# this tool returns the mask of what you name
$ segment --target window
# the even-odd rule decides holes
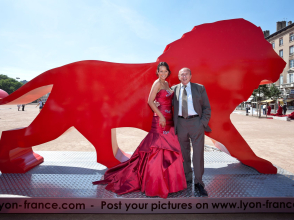
[[[272,44],[272,48],[275,48],[275,43],[274,42],[270,43]]]
[[[294,46],[291,46],[289,47],[290,55],[293,55],[294,53]]]
[[[294,74],[293,73],[289,73],[287,76],[287,83],[293,83],[293,78]]]
[[[283,50],[280,50],[279,52],[279,56],[282,57],[283,57]]]
[[[282,85],[283,83],[283,76],[280,76],[279,85]]]
[[[282,46],[283,44],[283,38],[280,38],[279,41],[279,46]]]
[[[294,77],[293,79],[294,74],[292,73],[293,74],[289,74],[289,83],[293,83],[294,81]]]
[[[294,33],[290,33],[289,40],[290,38],[290,42],[293,41],[294,41]]]
[[[293,68],[294,66],[294,59],[293,59],[291,60],[290,60],[289,64],[290,62],[290,68]]]

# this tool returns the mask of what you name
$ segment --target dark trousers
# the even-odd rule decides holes
[[[199,116],[194,118],[188,119],[178,118],[177,125],[177,134],[179,142],[181,146],[181,149],[184,161],[184,170],[187,181],[192,179],[191,157],[190,153],[191,149],[190,140],[191,139],[193,150],[193,164],[195,180],[194,184],[199,183],[204,186],[202,178],[204,171],[204,127],[201,122]]]

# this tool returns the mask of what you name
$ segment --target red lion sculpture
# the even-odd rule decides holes
[[[32,147],[55,139],[72,127],[76,128],[83,136],[93,144],[97,153],[97,161],[109,167],[116,165],[121,162],[116,158],[122,155],[115,141],[115,128],[122,127],[134,127],[149,131],[151,126],[152,112],[146,103],[152,83],[156,78],[156,66],[161,60],[169,63],[172,74],[168,79],[171,86],[178,83],[178,71],[184,67],[189,67],[193,74],[192,81],[205,85],[211,105],[212,115],[209,125],[213,132],[205,134],[214,139],[217,146],[222,146],[219,142],[226,147],[226,151],[246,165],[253,167],[261,173],[276,173],[277,169],[269,162],[256,156],[230,121],[230,115],[237,105],[248,98],[254,89],[264,80],[275,83],[286,64],[274,51],[269,43],[265,40],[261,29],[244,19],[234,19],[196,26],[192,31],[184,34],[182,38],[168,45],[162,55],[158,57],[157,62],[144,64],[124,64],[90,60],[77,62],[46,71],[35,78],[10,95],[0,100],[0,105],[28,103],[51,91],[50,95],[42,111],[28,127],[11,130],[3,132],[0,142],[0,170],[4,173],[23,173],[42,162],[43,158],[32,151]]]

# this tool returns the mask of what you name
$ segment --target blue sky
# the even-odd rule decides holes
[[[0,0],[0,74],[4,74],[14,78],[19,76],[21,80],[30,80],[45,71],[69,63],[82,60],[99,60],[123,63],[143,63],[154,62],[163,51],[166,45],[178,39],[186,32],[190,31],[194,26],[204,23],[209,23],[221,20],[243,18],[266,30],[274,34],[277,21],[290,20],[294,21],[293,8],[294,4],[292,0],[188,0],[177,1],[173,0],[147,0],[143,1],[137,0],[116,0],[112,1],[100,0]]]

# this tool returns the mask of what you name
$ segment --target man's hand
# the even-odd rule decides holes
[[[159,105],[160,107],[160,103],[155,100],[154,99],[154,103],[158,109]]]

